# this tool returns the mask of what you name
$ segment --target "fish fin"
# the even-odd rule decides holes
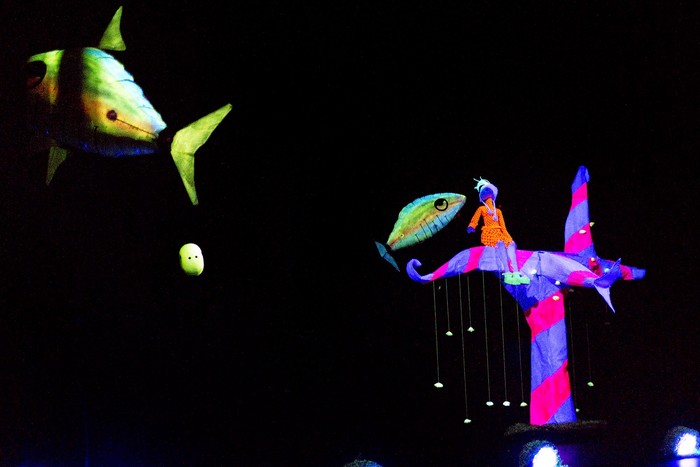
[[[386,246],[379,242],[375,241],[375,243],[380,254],[382,258],[383,258],[393,266],[396,270],[400,272],[400,269],[394,258],[391,255],[388,250]]]
[[[615,310],[612,304],[610,296],[610,288],[615,281],[622,277],[619,258],[607,273],[595,280],[593,284],[595,288],[604,299],[614,314]]]
[[[212,133],[232,108],[231,103],[226,105],[190,124],[180,130],[174,135],[171,147],[171,154],[192,203],[194,205],[198,205],[198,199],[195,186],[194,173],[194,157],[195,153],[208,139]]]
[[[612,304],[610,296],[610,287],[602,286],[598,285],[594,283],[594,287],[603,298],[614,314],[615,310]]]
[[[67,158],[70,152],[67,149],[56,146],[52,146],[49,150],[47,167],[46,178],[45,182],[47,186],[51,183],[52,179],[58,168]]]
[[[47,165],[45,183],[48,187],[60,165],[69,157],[70,151],[67,149],[58,145],[54,139],[41,135],[34,135],[29,138],[28,154],[34,154],[43,153],[48,150]]]
[[[595,286],[597,286],[609,288],[614,282],[622,277],[621,266],[620,267],[621,259],[618,259],[609,269],[605,274],[594,281]]]
[[[121,33],[120,27],[123,8],[121,5],[115,13],[104,32],[98,46],[101,50],[123,51],[127,49]]]

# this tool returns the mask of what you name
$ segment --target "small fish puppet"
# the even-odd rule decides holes
[[[27,61],[26,76],[28,123],[35,136],[32,146],[33,152],[50,150],[45,184],[49,185],[55,172],[72,150],[108,157],[126,157],[150,155],[169,150],[192,204],[198,205],[194,176],[194,156],[231,109],[231,104],[227,104],[172,134],[164,131],[167,125],[145,96],[143,91],[123,65],[105,50],[121,51],[126,49],[120,30],[122,7],[118,8],[97,47],[50,51],[33,55]]]
[[[456,215],[466,202],[466,196],[456,193],[443,192],[420,197],[405,206],[400,212],[397,220],[385,244],[375,241],[376,245],[381,256],[387,261],[398,271],[401,270],[390,252],[422,242],[431,237],[446,226]]]
[[[179,251],[180,265],[182,270],[189,276],[198,276],[202,274],[204,267],[204,261],[202,252],[200,247],[193,243],[187,243],[182,246]]]

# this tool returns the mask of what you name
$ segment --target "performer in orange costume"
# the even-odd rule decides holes
[[[520,273],[516,257],[516,244],[507,230],[501,210],[495,206],[495,200],[498,194],[498,188],[485,179],[480,178],[475,188],[479,193],[479,198],[483,205],[477,208],[467,228],[468,233],[474,233],[479,222],[483,218],[483,225],[481,229],[481,243],[487,247],[493,247],[497,249],[496,257],[499,261],[500,268],[503,272],[504,282],[511,285],[529,284],[530,281],[528,277]]]

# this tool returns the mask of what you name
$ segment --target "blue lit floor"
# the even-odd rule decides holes
[[[555,445],[560,457],[561,464],[570,467],[641,466],[662,467],[667,466],[690,467],[700,467],[700,456],[697,455],[680,459],[672,459],[670,455],[664,452],[664,436],[656,430],[638,430],[635,434],[629,426],[621,427],[612,426],[604,421],[579,421],[579,422],[539,426],[524,424],[515,424],[506,431],[504,448],[499,463],[504,466],[519,466],[519,458],[524,446],[530,442],[538,440]]]

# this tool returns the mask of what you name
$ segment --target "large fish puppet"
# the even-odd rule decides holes
[[[420,197],[405,206],[400,212],[386,243],[375,242],[380,255],[398,271],[400,271],[398,264],[391,254],[393,251],[423,242],[444,228],[456,215],[466,202],[465,195],[447,192],[441,192]]]
[[[126,157],[150,155],[169,151],[193,206],[198,204],[194,175],[194,155],[232,108],[231,104],[227,104],[174,133],[166,130],[167,125],[131,75],[117,59],[105,50],[122,51],[126,49],[120,30],[122,7],[119,7],[106,29],[97,47],[49,51],[31,56],[26,63],[27,117],[33,137],[32,152],[49,151],[46,178],[47,186],[62,162],[75,151],[109,157]]]

